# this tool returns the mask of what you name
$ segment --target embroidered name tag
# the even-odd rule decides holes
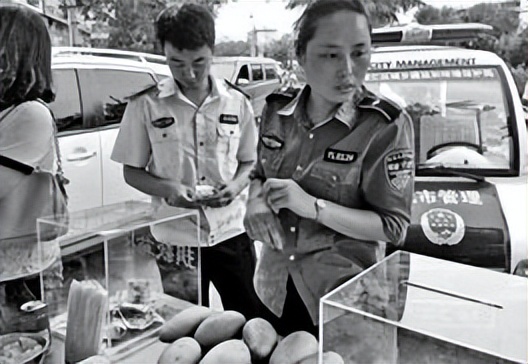
[[[273,136],[269,136],[263,135],[261,138],[262,144],[269,149],[278,149],[282,148],[283,144],[283,141],[279,140],[277,137]]]
[[[172,117],[165,117],[167,118],[162,118],[152,121],[151,122],[152,125],[157,128],[164,128],[169,127],[169,126],[174,124],[175,123],[175,119]]]
[[[342,164],[350,163],[354,162],[357,158],[357,153],[355,152],[348,151],[344,151],[328,148],[325,152],[324,159],[325,161],[337,163],[344,163]]]
[[[238,124],[238,117],[237,115],[227,114],[221,114],[220,117],[220,123],[227,124]]]

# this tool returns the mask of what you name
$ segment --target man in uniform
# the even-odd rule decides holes
[[[240,196],[249,184],[249,175],[256,157],[256,127],[253,111],[247,97],[228,83],[213,78],[210,74],[215,38],[214,21],[212,14],[205,7],[195,4],[186,4],[180,7],[171,6],[161,13],[157,21],[157,37],[163,47],[173,78],[164,79],[156,85],[132,97],[126,108],[111,159],[124,164],[124,177],[128,184],[151,196],[153,205],[157,207],[172,206],[199,209],[201,217],[202,296],[204,304],[208,305],[208,288],[211,280],[219,292],[224,309],[236,310],[244,314],[248,319],[258,315],[259,300],[254,291],[252,280],[255,264],[254,246],[245,232],[211,247],[203,247],[209,234],[209,227],[204,212],[206,208],[221,209],[241,200]],[[205,197],[197,193],[202,188],[209,189],[213,194]],[[176,225],[171,236],[174,241],[179,238]]]

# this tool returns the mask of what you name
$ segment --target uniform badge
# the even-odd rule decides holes
[[[230,125],[238,124],[238,117],[237,115],[229,114],[221,114],[220,117],[220,123],[227,124],[232,124]]]
[[[420,224],[425,235],[430,242],[437,245],[446,245],[450,246],[458,244],[464,236],[465,232],[465,224],[461,216],[451,210],[442,208],[434,208],[421,215]]]
[[[337,163],[346,164],[354,162],[357,158],[357,153],[355,152],[349,151],[345,151],[329,148],[327,150],[326,148],[324,155],[324,159],[325,161]]]
[[[407,185],[412,176],[414,168],[414,155],[412,151],[408,150],[401,150],[393,152],[385,157],[385,173],[389,183],[391,186],[401,192]]]
[[[270,136],[264,135],[261,138],[263,145],[269,149],[278,149],[282,148],[283,145],[283,141],[274,136]]]
[[[157,128],[166,128],[174,124],[175,123],[175,119],[172,117],[167,117],[158,119],[151,121],[151,123],[152,125]]]

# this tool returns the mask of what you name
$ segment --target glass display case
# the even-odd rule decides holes
[[[60,258],[60,249],[57,242],[51,241],[39,243],[35,234],[24,236],[0,239],[0,363],[34,363],[41,362],[50,349],[51,343],[51,335],[49,330],[48,309],[39,296],[41,292],[40,285],[44,279],[43,270],[48,269],[53,271],[52,267]],[[44,256],[40,255],[44,250],[48,254]]]
[[[526,278],[410,253],[397,251],[326,295],[320,300],[320,363],[323,352],[334,351],[340,354],[346,363],[490,363],[515,363],[528,361],[528,319],[527,314],[528,282]]]
[[[47,217],[38,219],[38,230],[42,247],[49,232],[58,237],[62,266],[62,279],[54,280],[42,279],[42,296],[47,305],[52,334],[59,340],[64,341],[66,361],[76,362],[88,356],[103,353],[114,361],[156,340],[156,334],[163,323],[184,308],[194,304],[201,304],[199,231],[199,213],[195,210],[174,208],[170,209],[155,209],[149,202],[129,201],[122,203],[70,213],[69,218]],[[53,273],[44,269],[43,277],[60,274],[60,270]],[[49,252],[42,250],[40,256],[45,257]]]

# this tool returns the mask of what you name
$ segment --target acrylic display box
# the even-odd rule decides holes
[[[528,359],[528,279],[521,277],[405,252],[397,251],[326,295],[320,300],[320,364],[323,352],[334,351],[340,354],[346,363],[435,363],[526,363]]]
[[[60,231],[60,243],[62,262],[62,284],[55,279],[49,285],[45,275],[56,275],[58,271],[43,273],[42,295],[48,307],[52,333],[60,340],[64,340],[67,354],[69,343],[74,336],[81,342],[83,327],[91,326],[89,318],[84,321],[80,314],[71,314],[87,307],[104,306],[104,321],[100,336],[100,352],[114,360],[144,346],[157,339],[157,333],[162,324],[184,308],[194,304],[201,304],[199,230],[199,213],[195,210],[174,208],[161,210],[152,207],[150,203],[141,201],[127,201],[127,202],[70,213],[69,221],[62,222],[60,218],[47,217],[38,219],[38,231]],[[97,312],[89,312],[84,316],[97,320]],[[90,306],[85,301],[91,299],[97,302]],[[93,335],[85,332],[86,341],[90,339]],[[77,327],[71,327],[74,321]]]
[[[12,362],[37,363],[41,362],[50,349],[51,341],[47,306],[41,300],[41,283],[43,279],[43,270],[47,269],[52,271],[60,259],[60,248],[58,242],[51,240],[44,242],[38,242],[36,234],[17,237],[0,238],[0,363]],[[0,221],[0,231],[4,227]],[[45,256],[41,256],[41,252],[46,252]]]

